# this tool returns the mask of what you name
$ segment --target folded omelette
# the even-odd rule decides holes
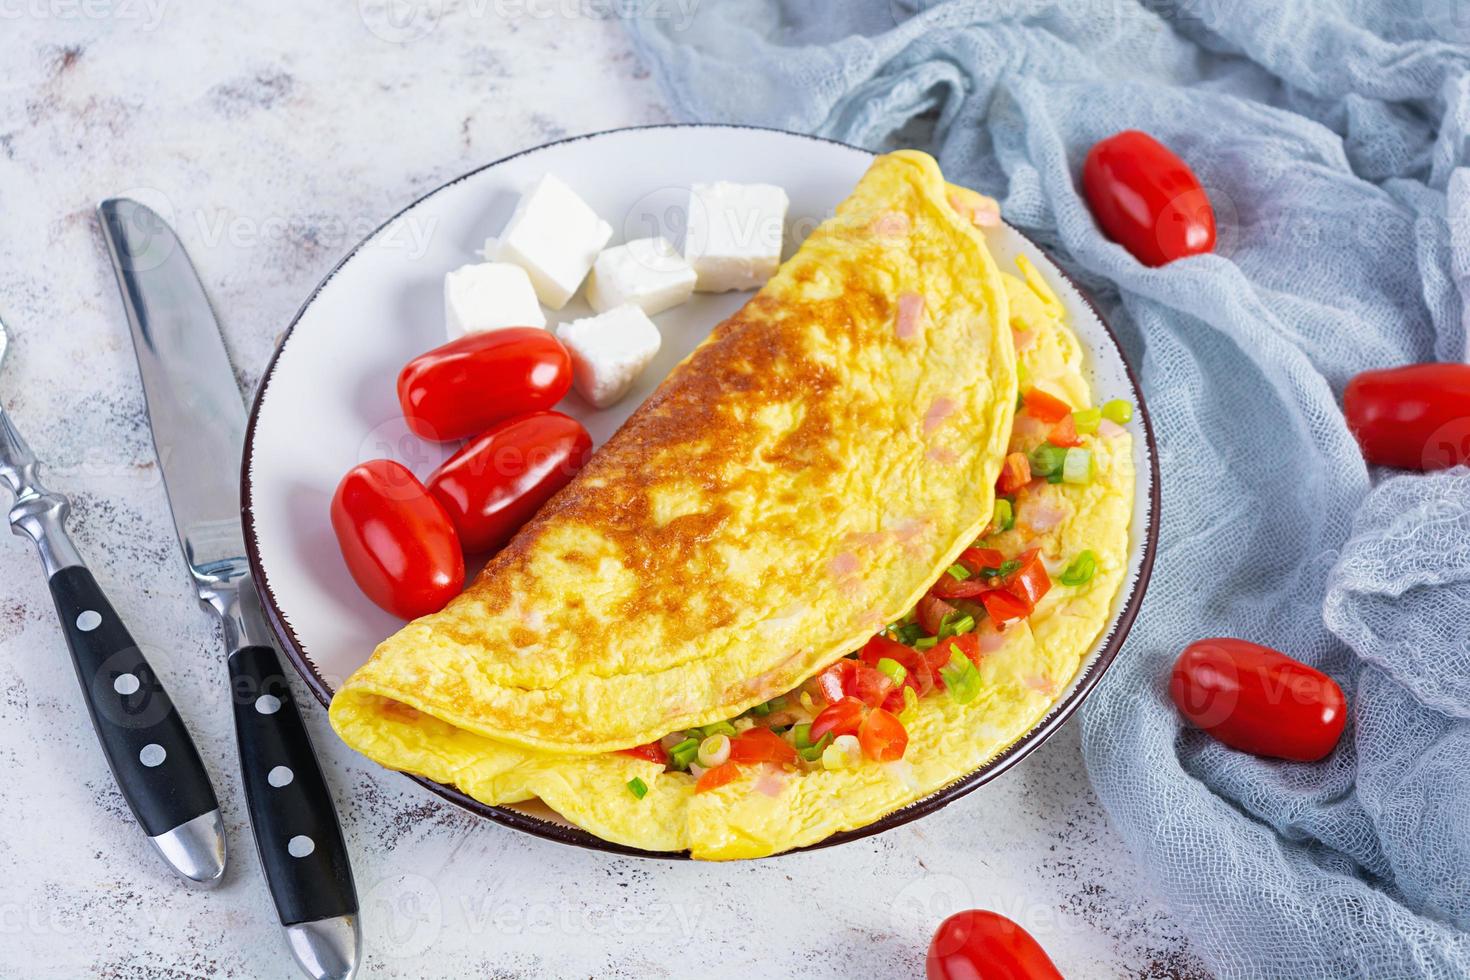
[[[491,805],[539,798],[571,822],[614,842],[711,858],[753,857],[803,845],[869,822],[963,776],[1028,730],[1057,698],[1102,628],[1125,570],[1132,485],[1130,439],[1116,424],[1099,434],[1078,346],[1052,293],[1029,266],[1018,279],[998,270],[973,219],[978,198],[944,182],[932,158],[907,151],[879,157],[849,197],[743,309],[718,327],[457,600],[387,639],[333,699],[330,721],[347,743],[382,764],[450,784]],[[1031,479],[996,506],[995,486],[1018,456],[1048,459],[1050,429],[1017,393],[1039,389],[1078,413],[1087,480]],[[810,737],[843,690],[861,670],[881,683],[857,712],[901,718],[907,742],[898,761],[873,761],[852,735]],[[1021,619],[1001,621],[990,601],[1022,562],[1075,585],[1050,585]],[[996,589],[934,606],[942,576],[969,578],[979,554],[1000,565],[974,571]],[[789,745],[746,765],[689,754],[690,744],[748,753],[757,733]],[[893,657],[870,657],[876,633],[895,652]]]

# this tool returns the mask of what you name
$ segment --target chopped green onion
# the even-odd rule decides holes
[[[884,657],[879,659],[876,665],[877,669],[881,671],[893,680],[894,684],[903,684],[907,674],[906,668],[896,660]]]
[[[938,642],[938,637],[931,636],[927,637],[922,637],[914,642],[914,648],[921,651],[933,648]]]
[[[906,645],[912,645],[924,635],[923,628],[917,623],[908,623],[891,631],[895,640]]]
[[[1093,434],[1097,432],[1103,417],[1102,409],[1097,408],[1072,412],[1074,427],[1079,434]]]
[[[688,769],[690,763],[696,759],[701,742],[700,738],[687,738],[669,750],[670,766],[676,769]]]
[[[1010,559],[1003,562],[1000,566],[993,568],[987,568],[982,571],[983,577],[990,578],[1004,578],[1010,576],[1020,568],[1021,562],[1016,559]]]
[[[713,768],[729,760],[731,742],[727,735],[711,735],[704,739],[699,748],[697,758],[699,764],[706,768]]]
[[[628,788],[636,798],[641,799],[645,797],[649,790],[647,784],[640,778],[636,777],[628,781],[627,786]]]
[[[1094,467],[1092,453],[1088,450],[1080,448],[1068,448],[1066,452],[1062,469],[1062,481],[1071,484],[1086,484],[1092,481]]]
[[[809,762],[814,762],[821,758],[823,754],[834,738],[833,733],[829,731],[823,735],[817,743],[810,744],[804,747],[798,747],[797,752],[802,759]]]
[[[1050,477],[1054,474],[1060,473],[1068,450],[1047,442],[1034,448],[1029,455],[1031,470],[1034,476]]]
[[[974,617],[970,615],[965,615],[960,618],[955,620],[950,626],[952,634],[956,636],[964,634],[973,631],[976,625]]]
[[[1015,520],[1013,505],[1009,499],[1003,498],[998,498],[995,503],[991,526],[997,532],[1013,529]]]
[[[957,648],[952,654],[949,664],[940,670],[941,676],[953,700],[959,704],[965,704],[973,700],[979,693],[980,677],[978,668],[962,653]]]
[[[952,564],[947,570],[948,574],[955,579],[962,581],[967,580],[971,574],[969,570],[958,564]]]
[[[1102,417],[1119,425],[1124,425],[1131,421],[1134,409],[1130,402],[1120,399],[1114,399],[1105,403],[1101,409]]]
[[[811,747],[810,734],[811,723],[796,724],[792,729],[793,744],[797,749]]]
[[[1059,580],[1063,585],[1073,587],[1084,585],[1095,576],[1097,560],[1095,553],[1090,550],[1084,550],[1074,559],[1060,575]]]
[[[748,710],[751,714],[762,717],[768,715],[781,706],[781,698],[778,697],[764,703],[753,706]]]
[[[737,732],[736,728],[728,721],[719,721],[703,726],[701,737],[708,737],[712,735],[720,734],[728,736],[734,736]]]

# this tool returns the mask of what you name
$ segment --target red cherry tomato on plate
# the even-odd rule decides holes
[[[795,764],[798,760],[798,754],[790,744],[767,728],[752,728],[738,734],[730,740],[729,762],[741,764],[753,764],[767,762],[782,764]]]
[[[1159,267],[1176,259],[1213,251],[1216,237],[1215,217],[1209,198],[1192,171],[1177,155],[1146,133],[1130,129],[1098,142],[1087,155],[1082,172],[1084,195],[1102,231],[1146,265]]]
[[[438,611],[463,588],[465,573],[463,554],[449,515],[405,466],[393,461],[378,459],[354,467],[342,479],[331,503],[331,521],[348,568],[360,589],[381,608],[406,620]]]
[[[404,415],[411,431],[427,440],[448,441],[471,436],[500,421],[516,416],[552,408],[569,390],[573,376],[569,353],[553,335],[540,328],[516,327],[466,335],[419,356],[408,363],[399,375],[397,392]]]
[[[661,742],[656,741],[622,750],[622,754],[662,765],[666,765],[668,761],[668,755]]]
[[[943,921],[932,939],[926,961],[926,980],[1062,980],[1062,976],[1039,943],[1019,925],[998,913],[982,910],[967,910],[956,913]]]
[[[566,485],[591,455],[592,439],[580,422],[552,410],[517,417],[497,424],[466,444],[428,478],[427,488],[448,513],[457,530],[464,550],[471,554],[499,548],[554,494]]]
[[[1428,363],[1361,373],[1349,382],[1344,392],[1344,411],[1349,425],[1370,463],[1414,470],[1436,470],[1470,462],[1470,365],[1458,363]]]
[[[1231,747],[1258,755],[1298,761],[1318,761],[1330,753],[1339,741],[1346,721],[1346,703],[1340,687],[1328,676],[1273,649],[1239,639],[1217,638],[1196,641],[1187,647],[1174,666],[1170,686],[1171,697],[1185,719]]]

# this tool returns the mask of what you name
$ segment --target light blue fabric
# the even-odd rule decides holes
[[[1121,657],[1083,710],[1084,751],[1092,779],[1115,824],[1220,977],[1470,976],[1470,632],[1470,472],[1373,480],[1344,424],[1337,402],[1346,379],[1364,368],[1465,356],[1470,234],[1470,3],[1454,0],[1004,0],[911,5],[903,0],[651,0],[631,33],[681,117],[807,130],[877,149],[912,144],[935,151],[948,175],[1001,199],[1005,218],[1043,244],[1096,293],[1139,372],[1159,432],[1163,509],[1161,541],[1149,596]],[[1166,669],[1187,641],[1212,634],[1254,638],[1332,672],[1351,699],[1354,717],[1337,754],[1318,766],[1263,761],[1231,751],[1181,724],[1165,693]],[[1219,253],[1149,270],[1100,236],[1076,187],[1080,162],[1095,141],[1123,128],[1145,128],[1183,156],[1210,189],[1221,223]]]

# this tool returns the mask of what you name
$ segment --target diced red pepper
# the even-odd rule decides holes
[[[1066,402],[1040,389],[1032,387],[1024,395],[1025,410],[1033,417],[1044,422],[1054,423],[1071,414],[1072,409]]]

